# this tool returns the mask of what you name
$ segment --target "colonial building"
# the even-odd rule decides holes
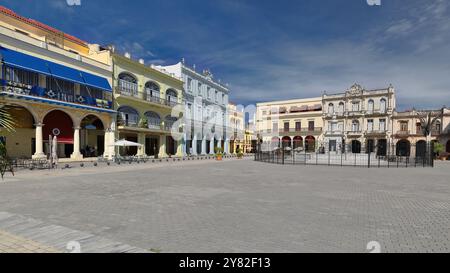
[[[187,154],[197,155],[202,154],[213,154],[216,147],[224,148],[225,153],[229,153],[230,139],[226,134],[227,120],[226,114],[228,102],[229,91],[228,87],[215,80],[213,76],[209,71],[205,70],[201,73],[197,72],[194,67],[188,67],[183,61],[171,66],[159,67],[181,78],[184,82],[185,106],[184,124],[185,124],[183,152]]]
[[[427,141],[440,142],[446,146],[446,151],[450,154],[450,110],[445,108],[438,110],[427,110],[423,111],[413,110],[393,113],[392,122],[393,131],[392,140],[392,153],[401,156],[423,157],[426,153]],[[424,122],[428,121],[428,114],[430,117],[429,121],[432,121],[431,130],[428,135],[424,130]]]
[[[345,152],[358,153],[373,152],[379,155],[387,155],[389,143],[392,134],[391,117],[396,106],[395,91],[392,85],[384,89],[367,90],[355,83],[350,89],[343,93],[335,94],[328,94],[324,93],[322,97],[323,117],[325,129],[324,132],[324,146],[325,150],[333,152]]]
[[[228,106],[227,117],[228,115],[228,129],[230,133],[230,148],[229,152],[233,154],[239,151],[244,152],[245,144],[245,136],[244,123],[245,125],[244,110],[236,106],[235,104],[229,103]]]
[[[317,98],[301,99],[260,103],[257,104],[256,119],[256,125],[258,138],[264,142],[266,147],[269,146],[273,148],[279,147],[282,145],[286,147],[290,147],[298,151],[305,151],[313,152],[317,150],[322,139],[321,139],[323,128],[322,105],[322,98],[318,97]]]
[[[117,111],[118,139],[124,139],[142,144],[142,147],[130,147],[120,152],[129,155],[142,155],[163,157],[170,156],[182,156],[182,126],[178,121],[184,112],[183,99],[183,81],[178,77],[160,68],[145,65],[143,60],[133,60],[128,52],[124,55],[113,53],[112,58],[114,67],[113,82],[115,99],[114,104]]]
[[[97,45],[93,45],[34,20],[23,17],[4,7],[0,7],[0,57],[1,61],[0,96],[0,103],[6,105],[16,122],[16,129],[13,133],[0,128],[1,141],[6,142],[6,146],[11,157],[38,158],[45,158],[49,152],[47,145],[50,137],[57,136],[59,157],[80,160],[84,157],[110,156],[114,154],[114,121],[116,113],[113,109],[112,99],[111,78],[112,68],[108,50]]]

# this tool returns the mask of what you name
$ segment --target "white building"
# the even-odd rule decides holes
[[[172,66],[160,66],[159,68],[163,69],[183,79],[184,83],[184,94],[185,102],[183,153],[195,155],[204,154],[214,154],[216,148],[224,148],[224,153],[229,153],[230,142],[230,138],[226,133],[228,124],[227,113],[227,108],[229,97],[229,91],[228,87],[215,80],[209,71],[205,70],[201,73],[197,72],[194,67],[188,67],[183,61]]]

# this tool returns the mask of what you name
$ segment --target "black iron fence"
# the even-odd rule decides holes
[[[329,152],[311,152],[294,150],[289,148],[280,148],[269,151],[258,151],[255,155],[255,161],[277,164],[306,165],[339,166],[347,166],[373,168],[392,168],[425,167],[434,167],[434,153],[433,153],[432,144],[427,146],[426,152],[419,156],[411,157],[413,156],[385,155],[378,155],[375,153],[363,153]]]

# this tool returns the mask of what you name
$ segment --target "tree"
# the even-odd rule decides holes
[[[7,110],[6,105],[0,104],[0,127],[4,128],[9,131],[14,131],[14,120],[10,113]]]
[[[0,106],[0,128],[4,128],[8,131],[14,131],[15,122],[12,116],[7,110],[6,105],[2,104]],[[0,175],[2,179],[6,171],[10,171],[14,174],[12,166],[8,156],[7,153],[6,145],[1,141],[0,142]]]
[[[436,121],[441,118],[443,114],[443,110],[440,110],[436,111],[417,111],[416,113],[417,117],[421,122],[421,127],[423,135],[427,138],[427,142],[430,142],[431,138],[432,128]]]

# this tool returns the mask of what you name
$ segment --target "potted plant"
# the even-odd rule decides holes
[[[215,148],[215,154],[216,160],[221,161],[222,161],[223,153],[223,149],[221,148],[217,148],[219,147]]]
[[[444,153],[444,145],[438,142],[437,141],[434,145],[434,153],[435,153],[437,158],[441,160],[446,160],[446,155]]]
[[[148,120],[145,118],[141,118],[139,122],[139,127],[142,128],[148,128]]]
[[[237,157],[238,159],[242,159],[244,154],[243,153],[241,148],[238,148],[237,151]]]

